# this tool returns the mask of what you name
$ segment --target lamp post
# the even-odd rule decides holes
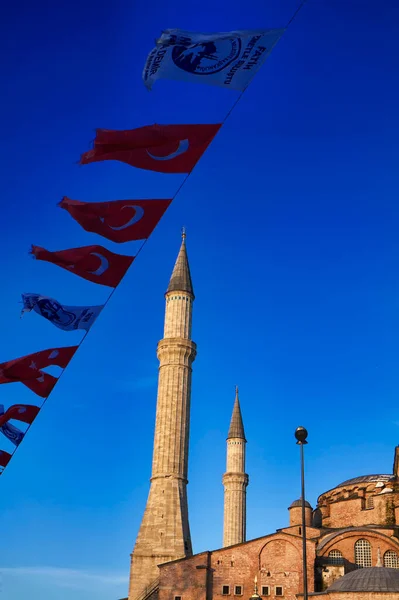
[[[297,444],[300,445],[301,474],[301,496],[302,518],[302,531],[303,561],[303,584],[304,600],[308,600],[307,571],[306,539],[306,527],[305,504],[305,487],[304,464],[304,445],[308,443],[306,440],[308,433],[304,427],[300,426],[295,430],[295,437],[297,440]]]

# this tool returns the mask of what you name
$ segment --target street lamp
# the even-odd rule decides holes
[[[303,561],[303,582],[304,600],[308,600],[307,573],[306,537],[306,527],[305,504],[305,488],[304,465],[304,445],[308,443],[306,440],[308,433],[304,427],[300,426],[295,430],[295,437],[297,440],[297,444],[300,445],[301,474],[301,496],[302,518],[302,531]]]

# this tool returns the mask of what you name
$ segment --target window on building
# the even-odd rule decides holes
[[[262,586],[261,591],[261,595],[264,596],[269,596],[270,594],[270,590],[269,586]]]
[[[176,596],[175,595],[174,600],[182,600],[182,597],[180,596]]]
[[[283,587],[281,586],[276,586],[275,591],[276,598],[277,596],[281,596],[285,595],[283,593]]]
[[[373,509],[374,507],[374,497],[371,496],[366,499],[366,509]]]
[[[243,589],[241,585],[236,585],[235,588],[235,590],[234,594],[240,596],[243,594]]]
[[[343,557],[342,553],[338,550],[331,550],[328,556],[330,564],[343,564]]]
[[[397,553],[391,550],[389,550],[385,552],[383,560],[384,564],[384,567],[399,569],[399,562]]]
[[[365,567],[372,567],[371,554],[371,545],[366,539],[360,539],[356,541],[354,549],[355,551],[355,561],[356,565],[360,568]]]
[[[229,595],[230,593],[230,589],[228,585],[223,585],[222,588],[222,595]]]

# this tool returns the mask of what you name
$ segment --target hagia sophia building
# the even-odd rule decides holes
[[[303,600],[301,500],[295,500],[289,507],[289,523],[273,533],[252,540],[246,541],[246,490],[249,480],[246,470],[245,452],[247,443],[237,389],[227,441],[227,465],[223,476],[224,494],[224,521],[223,548],[192,555],[187,499],[188,454],[192,365],[196,356],[196,345],[191,339],[191,331],[194,294],[187,253],[184,233],[183,239],[167,290],[163,340],[158,343],[159,375],[151,483],[147,503],[131,558],[128,600],[264,600],[279,598],[287,600]],[[394,450],[393,473],[366,475],[347,480],[319,496],[316,508],[305,502],[308,588],[309,597],[324,600],[399,600],[399,445]]]

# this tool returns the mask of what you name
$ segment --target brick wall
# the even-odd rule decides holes
[[[390,482],[385,484],[373,482],[362,485],[357,484],[333,489],[319,497],[318,509],[321,513],[323,527],[336,528],[341,528],[353,526],[376,525],[392,526],[399,523],[399,491],[396,491]]]
[[[283,587],[284,600],[295,600],[296,594],[302,590],[302,541],[300,537],[283,533],[277,533],[253,541],[194,556],[190,558],[160,566],[160,577],[159,600],[174,600],[177,595],[183,600],[247,600],[254,593],[254,576],[258,577],[258,593],[262,596],[262,588],[268,586],[269,590],[269,598],[276,598],[276,586]],[[308,591],[314,591],[315,541],[308,540],[307,548],[308,562]],[[240,594],[236,593],[236,586],[241,586]]]

